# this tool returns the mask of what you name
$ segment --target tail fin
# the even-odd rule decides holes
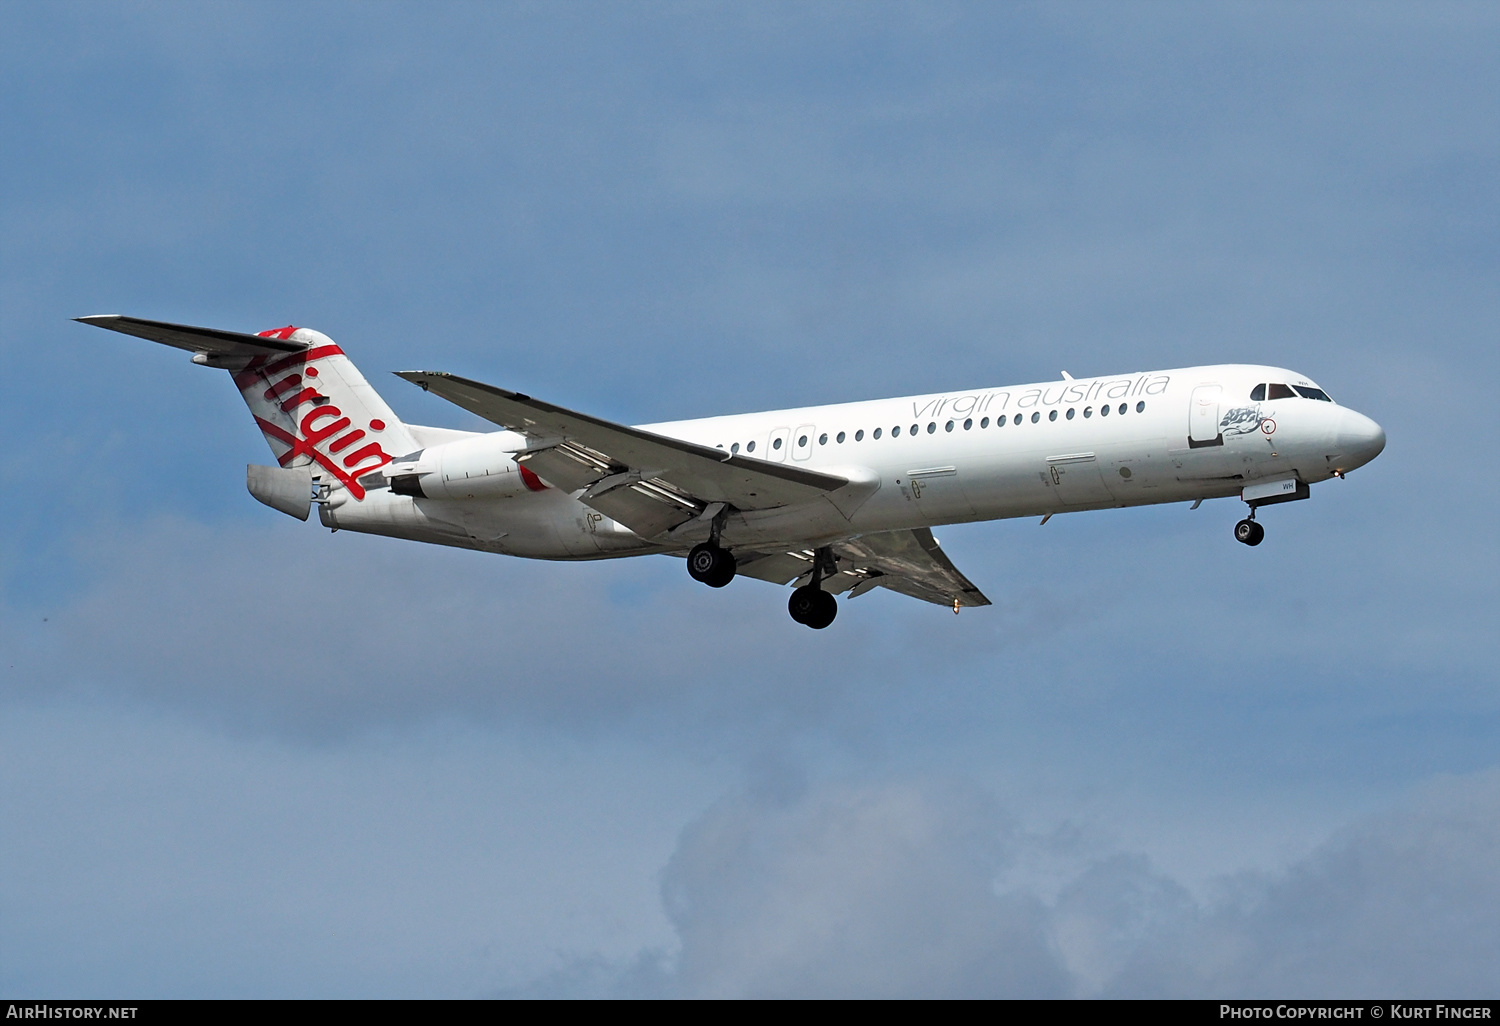
[[[306,348],[299,352],[280,356],[256,356],[232,377],[282,467],[315,466],[344,484],[353,499],[362,500],[366,492],[359,479],[419,447],[409,431],[333,340],[313,329],[290,327],[259,333],[263,337],[303,343]]]
[[[309,469],[313,475],[326,474],[344,486],[353,500],[362,500],[367,492],[360,479],[419,447],[409,430],[359,372],[336,343],[318,331],[290,326],[253,335],[150,321],[116,315],[101,315],[77,320],[192,351],[195,363],[228,369],[281,467]]]

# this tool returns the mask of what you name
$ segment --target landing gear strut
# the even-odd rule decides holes
[[[816,550],[811,583],[794,590],[788,601],[788,610],[794,620],[811,628],[820,630],[829,626],[837,616],[837,602],[834,596],[821,588],[821,580],[837,570],[831,548],[823,547]]]
[[[1237,541],[1252,547],[1260,544],[1264,538],[1264,528],[1254,520],[1255,510],[1252,506],[1250,515],[1236,524],[1234,530],[1234,535]]]

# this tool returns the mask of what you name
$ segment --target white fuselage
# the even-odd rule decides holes
[[[724,546],[809,546],[858,535],[897,529],[1239,495],[1247,485],[1291,478],[1309,485],[1362,466],[1381,451],[1385,437],[1373,420],[1329,401],[1300,397],[1251,399],[1255,386],[1280,382],[1316,390],[1311,381],[1287,369],[1249,365],[1216,365],[642,425],[649,432],[862,481],[857,498],[838,507],[827,501],[731,516],[723,526]],[[359,501],[332,501],[321,507],[328,526],[549,559],[594,559],[682,549],[699,539],[690,529],[678,537],[647,541],[565,493],[527,477],[512,459],[525,440],[511,431],[480,434],[411,427],[423,451],[418,458],[440,484],[421,499],[376,489]]]

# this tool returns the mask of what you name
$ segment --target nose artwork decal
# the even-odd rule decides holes
[[[1257,405],[1238,407],[1228,410],[1223,416],[1220,422],[1220,432],[1226,436],[1235,436],[1249,434],[1259,430],[1269,434],[1275,430],[1273,421]],[[1266,427],[1267,423],[1271,425],[1268,431]]]

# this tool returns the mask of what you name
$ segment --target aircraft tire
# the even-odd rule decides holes
[[[735,578],[737,570],[737,562],[731,551],[724,549],[718,549],[718,562],[714,570],[704,581],[708,586],[715,588],[722,588],[726,586]]]
[[[1254,520],[1244,519],[1236,524],[1234,531],[1235,538],[1242,543],[1252,547],[1260,544],[1264,538],[1264,528]]]
[[[818,609],[819,603],[817,596],[823,594],[821,589],[810,586],[804,586],[794,590],[788,600],[788,611],[793,620],[801,624],[810,625],[810,619]]]
[[[808,585],[797,589],[793,592],[788,604],[789,612],[795,621],[811,628],[820,630],[829,626],[837,616],[837,602],[834,596],[817,587]]]
[[[804,621],[806,626],[818,630],[823,629],[831,625],[837,615],[838,609],[837,601],[833,595],[818,589],[816,596],[815,612]]]
[[[709,543],[701,543],[691,550],[687,559],[688,571],[692,578],[713,588],[721,588],[729,584],[736,576],[737,562],[731,552]]]

